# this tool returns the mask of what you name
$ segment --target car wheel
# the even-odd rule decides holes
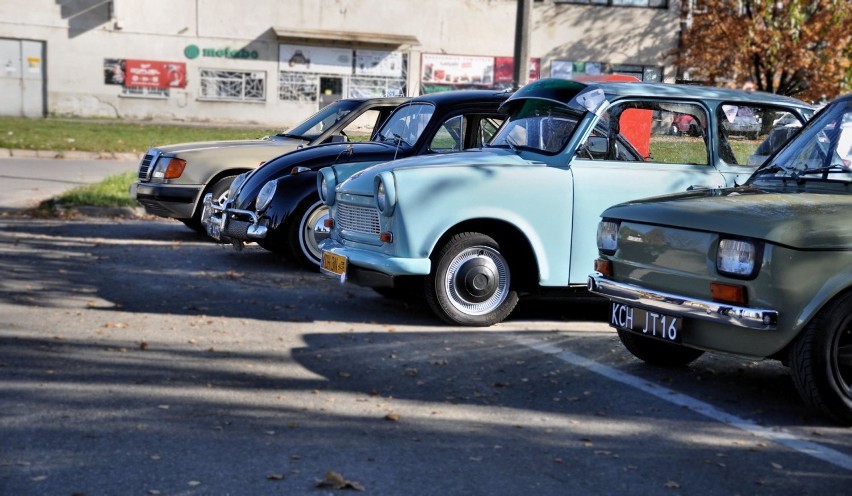
[[[518,303],[518,295],[511,287],[510,266],[500,250],[500,245],[491,237],[479,233],[465,232],[453,236],[440,252],[435,262],[433,271],[426,280],[426,296],[430,307],[440,318],[451,324],[475,326],[489,326],[504,320]]]
[[[803,330],[791,347],[789,360],[794,384],[805,403],[844,424],[852,424],[852,293],[848,293],[830,303]]]
[[[294,218],[299,219],[298,223],[293,222],[288,237],[292,258],[301,265],[311,268],[318,268],[321,260],[321,254],[318,244],[323,240],[329,237],[330,233],[329,228],[325,227],[324,222],[329,216],[329,208],[320,201],[316,201],[307,207],[299,210]]]
[[[638,358],[652,365],[665,366],[681,366],[689,364],[703,355],[703,351],[657,340],[636,334],[618,328],[617,333],[622,343],[628,351]]]
[[[214,202],[221,204],[227,199],[227,195],[231,184],[236,176],[234,175],[221,178],[204,190],[201,196],[202,200],[207,193],[212,193]],[[206,231],[204,227],[201,223],[201,217],[203,205],[200,201],[192,218],[182,220],[188,227],[202,234],[206,235]]]

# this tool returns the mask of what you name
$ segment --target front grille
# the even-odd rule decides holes
[[[361,207],[344,204],[339,204],[336,214],[335,223],[340,229],[364,233],[378,235],[380,231],[379,212],[374,208]]]
[[[158,153],[154,152],[153,153],[149,153],[144,156],[141,162],[138,174],[138,179],[144,182],[149,180],[150,169],[152,165],[156,162],[156,158],[158,157]]]

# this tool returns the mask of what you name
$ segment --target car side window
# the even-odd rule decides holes
[[[439,153],[443,153],[462,150],[465,128],[465,123],[464,116],[460,115],[449,119],[442,124],[431,141],[429,147],[430,151]]]
[[[342,133],[349,141],[362,142],[369,141],[374,130],[377,125],[380,113],[378,109],[374,109],[366,111],[354,120],[348,124],[342,129]]]
[[[705,136],[707,116],[702,106],[689,103],[646,101],[631,101],[616,104],[608,109],[578,153],[580,159],[623,161],[639,161],[660,163],[709,165],[709,156]]]
[[[757,166],[762,164],[768,157],[782,146],[803,124],[795,115],[786,110],[757,105],[744,105],[737,103],[729,103],[718,106],[717,115],[719,142],[719,156],[722,161],[731,165],[740,165]]]

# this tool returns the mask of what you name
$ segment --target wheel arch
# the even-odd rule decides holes
[[[242,167],[244,168],[233,168],[220,170],[208,180],[205,184],[199,195],[195,200],[194,210],[193,208],[194,215],[199,214],[199,210],[202,206],[202,201],[204,197],[217,182],[223,178],[230,176],[236,176],[254,169]]]
[[[495,219],[469,219],[455,225],[442,234],[437,240],[430,254],[433,266],[437,263],[435,258],[443,247],[457,234],[464,232],[476,232],[489,236],[499,243],[501,247],[501,251],[509,263],[512,273],[512,277],[518,289],[529,291],[538,287],[540,279],[539,263],[531,242],[525,234],[516,226],[506,221]]]

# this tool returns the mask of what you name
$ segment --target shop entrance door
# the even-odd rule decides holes
[[[342,98],[343,96],[343,80],[339,77],[320,77],[320,85],[319,106],[322,108]]]
[[[46,115],[44,91],[45,74],[44,67],[44,42],[39,41],[8,39],[0,39],[0,96],[0,115],[31,117],[42,117]]]

